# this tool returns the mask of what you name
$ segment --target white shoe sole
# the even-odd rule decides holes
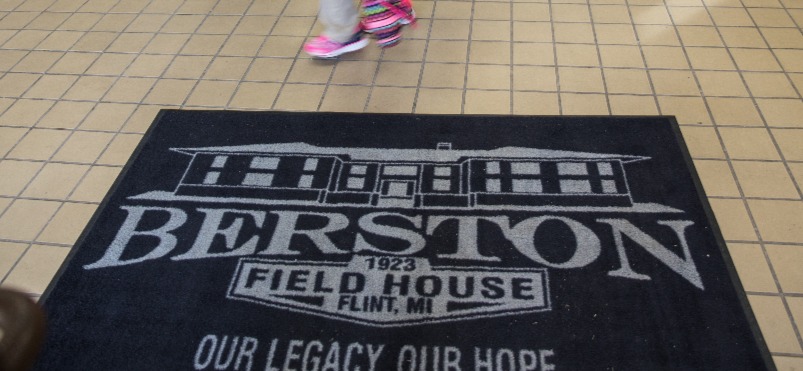
[[[327,59],[335,58],[343,54],[356,51],[361,49],[365,47],[369,44],[369,39],[364,38],[359,41],[350,44],[341,48],[328,53],[320,54],[307,53],[316,58]]]

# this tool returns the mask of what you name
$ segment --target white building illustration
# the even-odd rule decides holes
[[[173,192],[150,192],[133,198],[186,200],[329,206],[474,209],[533,209],[602,210],[656,212],[675,212],[679,210],[656,204],[635,204],[631,196],[625,171],[625,164],[650,159],[642,156],[549,150],[520,147],[505,147],[489,150],[453,150],[450,143],[439,143],[436,149],[403,149],[322,147],[301,143],[279,143],[250,145],[195,148],[173,148],[172,151],[192,156],[181,182]]]

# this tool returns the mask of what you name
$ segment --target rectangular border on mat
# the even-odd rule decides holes
[[[97,208],[56,273],[39,299],[40,304],[46,303],[51,293],[55,288],[80,247],[85,241],[100,215],[106,207],[148,142],[159,124],[167,113],[193,112],[197,114],[228,113],[264,116],[275,114],[289,116],[319,115],[340,116],[361,116],[430,117],[450,118],[457,120],[463,117],[492,117],[524,119],[528,118],[571,119],[589,119],[602,118],[612,120],[619,118],[625,119],[664,120],[669,124],[693,182],[698,197],[722,257],[741,306],[764,362],[768,369],[775,370],[776,368],[770,352],[748,300],[747,295],[739,277],[716,219],[675,116],[658,115],[654,116],[633,115],[589,116],[567,115],[563,116],[549,115],[539,116],[517,115],[482,115],[474,114],[464,115],[442,114],[369,113],[327,112],[252,111],[222,110],[197,110],[161,109],[156,116]]]

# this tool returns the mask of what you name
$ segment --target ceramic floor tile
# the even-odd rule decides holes
[[[658,115],[658,110],[654,96],[619,95],[609,95],[608,98],[611,108],[611,115]]]
[[[763,122],[756,107],[750,98],[722,98],[712,97],[707,100],[714,118],[719,125],[733,125],[756,126],[763,126]]]
[[[114,136],[112,133],[77,131],[72,134],[58,151],[53,155],[53,160],[58,161],[83,163],[88,164],[92,164],[108,145]]]
[[[803,142],[803,130],[797,129],[773,129],[772,132],[786,160],[803,161],[803,146],[799,145]]]
[[[741,70],[746,71],[781,71],[781,67],[778,63],[770,50],[758,49],[743,49],[731,48],[730,52],[736,62],[736,66]]]
[[[28,246],[27,244],[7,242],[0,241],[0,278],[6,277],[10,270],[14,266],[25,251]]]
[[[58,270],[69,252],[69,248],[54,246],[32,245],[22,257],[3,283],[6,286],[16,288],[28,293],[37,294],[43,293],[49,283]]]
[[[656,94],[677,95],[700,95],[700,91],[696,84],[693,74],[688,71],[651,70],[649,70]]]
[[[493,91],[471,90],[467,90],[465,96],[464,113],[469,114],[510,114],[511,97],[509,91]]]
[[[743,97],[750,96],[739,73],[735,72],[711,71],[697,71],[696,74],[703,94],[710,97],[717,96],[732,96]]]
[[[24,99],[16,101],[11,107],[9,107],[0,119],[0,124],[14,126],[21,126],[30,127],[34,126],[39,122],[43,115],[49,111],[55,104],[53,101],[45,100],[35,100]]]
[[[510,64],[511,58],[511,44],[504,42],[494,42],[476,41],[471,43],[471,48],[469,56],[469,63],[490,64]]]
[[[551,23],[545,22],[513,22],[513,41],[520,42],[552,42],[553,37]]]
[[[434,18],[451,19],[471,19],[472,11],[472,3],[456,1],[438,1],[434,13]]]
[[[220,107],[225,107],[234,93],[237,86],[237,82],[225,81],[210,81],[202,80],[196,86],[187,100],[186,105],[191,106]]]
[[[385,49],[382,55],[382,59],[386,61],[398,61],[421,62],[424,58],[425,50],[427,50],[427,44],[426,40],[404,40],[403,42],[391,48]],[[510,48],[509,44],[505,44]]]
[[[554,49],[551,44],[541,43],[514,43],[513,48],[513,64],[530,65],[555,65],[555,58]]]
[[[79,184],[75,188],[69,197],[69,200],[74,201],[92,202],[97,203],[101,201],[106,194],[120,172],[120,168],[116,167],[102,166],[92,166],[81,180]]]
[[[780,298],[766,296],[748,295],[748,298],[757,320],[762,333],[771,352],[799,353],[801,348],[797,340],[788,315]]]
[[[591,23],[554,23],[553,27],[555,42],[560,43],[576,43],[595,44],[595,32]]]
[[[270,109],[280,89],[281,85],[277,83],[267,83],[245,82],[238,85],[236,92],[229,103],[229,107],[233,108],[252,109]]]
[[[560,112],[559,101],[558,103],[559,94],[555,93],[525,92],[517,92],[513,91],[513,114],[528,115],[558,115]]]
[[[418,96],[416,102],[415,113],[428,114],[458,114],[461,112],[463,97],[463,91],[455,89],[419,89]]]
[[[705,103],[702,98],[696,97],[685,97],[657,96],[662,115],[674,115],[680,124],[710,124],[711,122]],[[717,149],[719,147],[717,142],[709,142],[709,146],[713,144]],[[655,80],[652,81],[655,85]],[[658,91],[656,86],[656,92]]]
[[[11,158],[19,159],[38,160],[46,160],[50,158],[68,137],[69,133],[61,130],[37,129],[33,129],[26,134],[19,142],[16,146],[7,156]]]
[[[338,86],[334,85],[328,87],[320,108],[321,111],[346,112],[363,112],[370,92],[370,88],[365,86]]]
[[[803,127],[803,120],[801,120],[803,112],[803,102],[799,99],[757,99],[757,103],[769,126]]]
[[[336,84],[346,84],[371,85],[374,79],[375,73],[377,69],[378,63],[370,61],[340,61],[335,67],[335,69],[331,79],[331,83]]]
[[[727,240],[750,241],[756,241],[757,237],[744,204],[742,200],[730,199],[708,199],[710,203],[723,236]]]
[[[62,206],[38,237],[36,242],[55,243],[60,244],[73,245],[76,241],[83,229],[87,224],[95,211],[98,205],[79,203],[74,203],[66,202]]]
[[[421,72],[421,63],[386,62],[379,63],[379,69],[375,78],[375,84],[380,85],[403,87],[414,87],[418,84],[419,76]]]
[[[634,45],[639,44],[632,24],[595,24],[594,27],[596,35],[597,44],[625,44]]]
[[[735,66],[727,49],[723,48],[695,47],[688,47],[686,51],[693,69],[718,70],[734,70]]]
[[[528,66],[513,66],[513,90],[520,90],[554,91],[557,91],[557,82],[554,67]]]
[[[136,147],[142,139],[142,135],[134,134],[117,134],[97,161],[98,164],[113,165],[124,166]]]
[[[561,114],[568,115],[606,115],[610,114],[605,96],[602,94],[581,94],[561,93],[560,96],[562,110]]]
[[[281,91],[277,101],[275,108],[285,110],[313,111],[317,110],[321,98],[325,87],[324,85],[294,84],[286,84]]]
[[[729,154],[732,159],[780,160],[777,149],[776,149],[766,129],[760,128],[720,128],[722,139]]]
[[[17,196],[27,185],[39,171],[42,168],[43,164],[39,162],[20,161],[10,160],[2,160],[0,163],[0,174],[8,174],[14,176],[3,176],[0,180],[0,195],[5,196]]]
[[[0,158],[4,157],[7,152],[16,144],[18,140],[24,136],[28,129],[22,128],[0,127]]]
[[[748,202],[752,213],[763,239],[772,242],[779,242],[800,243],[803,239],[803,218],[799,218],[803,213],[803,202],[797,201],[769,200],[749,200]]]
[[[491,20],[511,20],[511,4],[500,2],[490,2],[486,3],[482,2],[476,2],[474,5],[474,19]],[[440,2],[438,2],[438,7],[440,7]],[[416,3],[416,8],[418,7],[418,3]]]
[[[33,198],[54,199],[63,199],[67,197],[83,176],[88,169],[87,165],[80,165],[53,163],[47,163],[40,171],[20,196]]]
[[[593,45],[575,44],[558,44],[555,48],[555,53],[557,57],[557,64],[563,66],[600,66],[600,59],[597,47]]]
[[[424,68],[421,85],[425,87],[454,88],[463,88],[465,82],[466,64],[449,64],[427,63]]]
[[[254,81],[264,81],[283,82],[291,68],[293,61],[287,59],[265,58],[258,58],[252,62],[251,66],[245,76],[245,80]]]
[[[258,55],[262,57],[294,57],[298,54],[301,47],[305,40],[305,37],[287,36],[269,36],[266,40]]]
[[[709,160],[698,160],[693,162],[696,170],[699,175],[707,196],[740,197],[739,190],[735,181],[730,167],[727,162],[723,161]]]
[[[0,218],[0,238],[24,241],[31,241],[37,236],[53,215],[60,206],[60,202],[37,200],[17,199],[11,204]]]
[[[803,249],[799,246],[767,245],[766,249],[772,263],[781,287],[785,293],[803,293],[803,270],[800,269],[800,262],[803,261]]]
[[[735,161],[733,164],[734,170],[746,197],[785,198],[800,198],[795,185],[783,163],[777,162],[772,163],[747,161]]]
[[[494,41],[505,41],[507,42],[511,40],[510,21],[492,21],[474,20],[471,24],[471,31],[470,38],[471,40]]]
[[[534,3],[515,2],[512,4],[513,14],[513,20],[518,21],[551,21],[550,8],[548,4]]]
[[[238,80],[242,78],[252,61],[252,58],[234,57],[216,57],[207,68],[203,78],[208,79]]]
[[[391,87],[375,87],[371,93],[366,111],[370,112],[385,113],[408,113],[412,112],[413,105],[415,98],[415,89]]]
[[[509,90],[511,87],[511,83],[510,79],[511,69],[509,66],[485,65],[469,65],[467,74],[466,87],[470,89],[504,89]]]
[[[728,243],[727,247],[738,273],[741,283],[746,291],[761,292],[778,292],[776,283],[760,245],[756,244]]]
[[[136,105],[132,104],[100,103],[94,107],[89,115],[84,119],[79,128],[85,130],[117,131],[124,125],[126,121],[136,109]]]

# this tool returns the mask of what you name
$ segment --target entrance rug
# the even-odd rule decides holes
[[[38,368],[45,370],[362,370],[530,370],[765,369],[771,362],[675,122],[672,117],[524,117],[196,111],[162,110],[43,299],[49,318],[49,333]]]

